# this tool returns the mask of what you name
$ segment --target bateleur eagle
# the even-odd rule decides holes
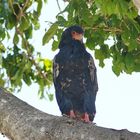
[[[56,97],[59,108],[63,115],[67,115],[73,118],[79,118],[80,115],[80,119],[86,122],[90,122],[94,119],[96,111],[95,101],[96,99],[96,94],[98,90],[98,85],[97,78],[96,69],[93,58],[86,50],[82,40],[83,34],[84,33],[83,29],[79,26],[74,25],[66,29],[62,34],[61,40],[59,44],[59,51],[54,58],[53,63],[53,78],[55,90]]]

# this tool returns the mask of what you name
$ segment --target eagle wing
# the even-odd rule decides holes
[[[95,64],[93,59],[91,55],[88,61],[88,66],[90,74],[91,82],[93,83],[94,89],[97,93],[98,90],[98,86],[97,77],[97,72]]]
[[[58,77],[60,73],[60,67],[59,63],[56,62],[56,57],[54,57],[53,62],[53,80],[55,88],[57,95],[56,93],[56,97],[58,104],[60,103],[60,99],[62,95],[61,96],[62,92],[60,91],[61,89],[61,85],[60,85]]]
[[[64,89],[62,88],[65,88],[67,84],[66,83],[65,81],[64,83],[64,79],[63,81],[65,75],[64,75],[62,71],[63,71],[63,65],[56,61],[58,61],[56,58],[56,56],[53,61],[53,80],[55,88],[56,97],[58,105],[63,115],[63,113],[64,113],[66,101],[67,101],[64,95]]]
[[[54,58],[53,61],[53,78],[54,84],[56,84],[56,80],[59,74],[59,65],[60,64],[56,63],[56,58]]]

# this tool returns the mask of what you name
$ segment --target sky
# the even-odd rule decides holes
[[[96,103],[97,113],[94,122],[99,126],[116,129],[127,129],[132,132],[136,132],[140,133],[140,123],[139,125],[140,111],[139,109],[140,105],[140,94],[139,90],[140,86],[139,82],[140,80],[140,73],[134,73],[130,75],[123,73],[118,77],[112,72],[111,60],[106,60],[105,63],[105,67],[101,69],[98,65],[98,61],[96,60],[95,60],[95,64],[97,68],[97,73],[99,88],[99,90],[97,94]],[[42,99],[40,100],[37,94],[38,89],[38,85],[34,84],[30,87],[26,87],[28,86],[24,85],[22,90],[20,93],[16,93],[15,96],[31,105],[40,110],[47,113],[60,116],[61,114],[60,112],[55,97],[52,102],[47,99],[48,98]],[[36,44],[34,45],[39,46],[35,49],[40,52],[41,52],[43,57],[53,59],[54,55],[59,51],[53,52],[51,50],[51,43],[50,43],[46,46],[42,46],[41,39],[38,35],[43,36],[44,32],[45,34],[44,28],[48,27],[47,22],[43,22],[46,21],[55,21],[55,17],[59,10],[57,5],[56,0],[48,0],[48,1],[47,5],[43,8],[42,14],[40,20],[41,24],[41,28],[39,32],[34,35],[34,39],[32,41]],[[66,5],[60,0],[60,6],[63,7]],[[50,90],[51,93],[55,93],[54,88],[53,86]],[[90,51],[88,50],[90,54],[94,57],[94,51]],[[7,140],[7,138],[2,138],[4,137],[0,136],[0,140]]]

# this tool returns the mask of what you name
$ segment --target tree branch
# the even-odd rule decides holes
[[[117,33],[115,32],[120,33],[122,33],[122,30],[118,28],[112,28],[106,27],[102,28],[97,26],[98,27],[92,27],[94,28],[88,27],[84,27],[84,29],[91,29],[96,31],[97,30],[101,29],[106,32],[112,32]]]
[[[80,121],[74,120],[64,117],[58,117],[47,114],[40,111],[30,106],[26,103],[20,100],[11,94],[9,94],[0,89],[0,132],[4,134],[13,140],[127,140],[140,140],[140,134],[134,133],[132,133],[126,130],[117,130],[109,129],[101,127],[91,124],[84,123]]]
[[[26,48],[28,57],[29,59],[35,67],[38,72],[43,79],[47,79],[47,73],[43,73],[41,69],[37,63],[35,61],[33,57],[28,48],[29,46],[29,42],[25,39],[23,34],[18,28],[17,26],[16,29],[16,33],[20,35],[24,43],[24,47]]]
[[[60,13],[62,11],[58,0],[56,0]]]

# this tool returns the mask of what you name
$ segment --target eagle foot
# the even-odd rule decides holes
[[[82,121],[87,123],[91,123],[90,118],[89,120],[89,115],[86,113],[85,112],[81,119]]]
[[[75,120],[76,116],[73,110],[70,110],[70,112],[66,113],[63,114],[64,117],[74,118]]]
[[[76,116],[73,110],[70,110],[69,115],[70,118],[76,118]]]

